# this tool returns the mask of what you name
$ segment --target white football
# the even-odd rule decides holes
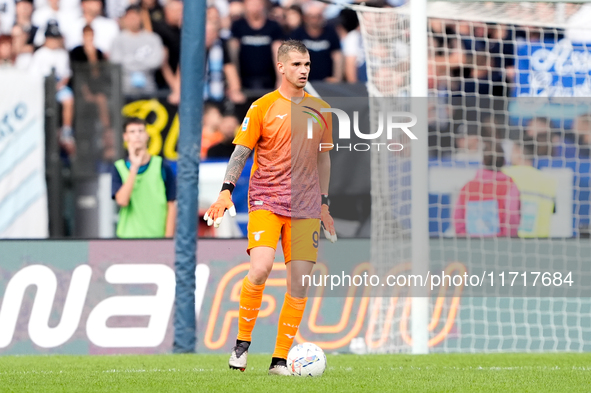
[[[315,344],[308,342],[306,342],[293,347],[290,351],[287,358],[287,366],[292,375],[308,377],[306,376],[317,377],[322,376],[326,368],[327,364],[326,357],[322,349]]]

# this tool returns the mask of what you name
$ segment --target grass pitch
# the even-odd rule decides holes
[[[591,354],[561,354],[436,354],[420,356],[402,355],[372,355],[364,356],[344,355],[328,356],[328,368],[322,378],[281,377],[266,375],[271,356],[265,355],[250,355],[248,369],[244,373],[229,370],[227,365],[228,355],[61,356],[0,356],[0,392],[242,392],[317,393],[366,392],[591,392]]]

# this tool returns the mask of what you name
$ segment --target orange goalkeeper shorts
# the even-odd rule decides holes
[[[249,213],[248,232],[248,246],[247,251],[249,255],[252,248],[263,246],[270,247],[276,250],[277,245],[280,237],[286,263],[292,260],[301,260],[315,262],[317,261],[319,239],[320,219],[299,219],[278,215],[266,210],[257,210]]]

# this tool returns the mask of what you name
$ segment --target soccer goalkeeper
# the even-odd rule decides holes
[[[250,256],[250,267],[242,285],[239,308],[238,336],[229,361],[230,368],[245,371],[247,364],[247,356],[253,329],[261,306],[264,287],[273,265],[277,245],[280,237],[287,270],[287,290],[279,318],[277,338],[269,371],[270,375],[290,375],[285,362],[304,312],[307,299],[307,289],[302,282],[302,275],[310,274],[317,258],[319,231],[322,223],[326,235],[332,242],[336,241],[334,222],[328,211],[328,193],[330,173],[330,158],[328,150],[319,146],[332,146],[331,117],[313,124],[311,139],[307,132],[308,116],[304,112],[320,114],[320,109],[329,106],[324,101],[310,96],[304,91],[310,70],[310,57],[307,49],[301,41],[288,40],[278,48],[277,66],[282,78],[280,88],[255,101],[247,113],[234,141],[235,150],[230,159],[221,191],[217,200],[204,215],[209,225],[219,226],[225,211],[235,215],[231,194],[249,156],[254,148],[254,161],[250,178],[249,195],[248,252]]]

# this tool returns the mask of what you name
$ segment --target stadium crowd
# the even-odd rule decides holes
[[[77,96],[72,88],[74,64],[121,64],[123,93],[130,97],[163,96],[170,105],[179,105],[181,84],[179,68],[183,4],[182,0],[0,0],[0,66],[22,69],[44,76],[56,72],[56,99],[61,106],[60,145],[67,156],[76,153],[74,122],[75,101],[82,98],[97,104],[104,129],[103,144],[114,138],[104,96],[83,90],[84,97]],[[309,78],[311,82],[342,83],[365,83],[369,72],[374,72],[374,78],[408,84],[404,78],[397,79],[383,73],[397,73],[391,66],[369,71],[356,12],[310,0],[282,0],[278,2],[263,0],[209,0],[205,28],[206,68],[204,99],[202,158],[227,159],[233,151],[232,138],[252,101],[277,87],[278,80],[275,65],[276,51],[282,40],[289,38],[302,40],[309,50],[313,66]],[[487,157],[487,149],[502,157],[505,166],[512,161],[514,146],[526,146],[535,166],[540,158],[589,159],[591,150],[591,121],[588,115],[578,116],[568,128],[545,117],[534,117],[512,128],[507,118],[500,118],[493,102],[514,96],[518,81],[517,60],[517,42],[556,42],[570,34],[568,30],[508,26],[475,22],[454,22],[433,18],[429,22],[429,95],[450,102],[459,98],[460,106],[437,106],[430,122],[429,144],[431,160],[460,160],[481,164]],[[398,62],[408,63],[409,47],[402,39],[391,47],[377,47],[369,56],[388,60],[393,51]],[[472,116],[464,106],[469,97],[486,97],[492,100],[488,111],[478,103]],[[373,6],[391,7],[401,5],[405,1],[379,0]],[[116,158],[112,151],[105,156],[114,162]]]

